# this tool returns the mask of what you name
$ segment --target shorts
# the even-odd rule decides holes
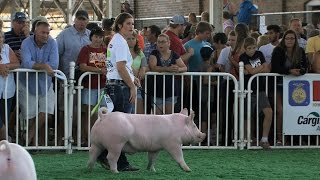
[[[258,113],[261,113],[265,108],[269,108],[271,107],[269,101],[268,97],[267,97],[265,92],[259,92],[258,107]],[[257,94],[253,94],[251,97],[251,112],[255,112],[256,111],[257,99]]]
[[[155,103],[154,100],[154,96],[152,96],[151,99],[151,105],[152,107],[154,103],[155,104],[160,107],[161,106],[163,105],[163,98],[156,97]],[[169,98],[165,98],[165,104],[172,104],[172,97],[167,97]],[[173,100],[173,104],[177,103],[177,96],[174,96]]]
[[[7,115],[8,122],[10,119],[10,111],[12,104],[14,98],[12,97],[13,98],[4,99],[0,99],[0,128],[4,127],[3,126],[4,123],[5,125],[6,115]],[[7,109],[5,105],[5,104],[7,100]]]
[[[55,94],[53,90],[53,84],[51,84],[49,89],[46,94],[42,95],[38,95],[38,99],[36,99],[36,95],[29,93],[27,96],[26,92],[27,94],[26,86],[21,83],[20,83],[18,91],[19,105],[21,109],[22,116],[26,119],[31,119],[37,116],[36,111],[38,107],[38,113],[42,112],[50,114],[54,114],[54,108],[55,102],[54,97],[55,99]],[[27,102],[27,97],[28,95],[28,105]],[[35,102],[38,102],[38,106],[36,108],[37,103]]]
[[[104,89],[100,89],[98,92],[98,89],[91,89],[90,94],[89,93],[89,89],[85,88],[81,91],[81,104],[90,105],[95,105],[97,104],[100,97],[102,91],[104,91]],[[90,99],[90,104],[89,102]]]

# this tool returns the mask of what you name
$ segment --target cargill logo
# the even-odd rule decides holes
[[[320,124],[320,117],[319,113],[315,112],[311,112],[311,113],[306,116],[307,117],[301,116],[299,116],[298,119],[297,123],[300,125],[308,125],[317,126],[315,125]]]

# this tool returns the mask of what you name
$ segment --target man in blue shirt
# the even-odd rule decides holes
[[[242,1],[239,8],[239,12],[237,16],[238,22],[239,23],[243,23],[249,25],[251,21],[252,14],[259,12],[258,11],[258,10],[253,4],[250,0],[240,0]]]
[[[54,94],[52,80],[52,76],[54,76],[54,70],[58,69],[59,60],[58,57],[58,48],[56,42],[49,34],[50,30],[50,26],[47,20],[45,19],[36,24],[35,34],[27,38],[22,42],[21,49],[22,57],[21,68],[40,70],[46,72],[34,73],[28,73],[28,81],[26,78],[26,73],[19,73],[19,103],[23,117],[28,120],[31,119],[31,128],[29,131],[29,144],[33,139],[33,145],[35,145],[36,124],[35,119],[37,115],[36,112],[39,112],[38,117],[38,127],[40,131],[39,142],[40,145],[44,145],[44,138],[41,134],[44,130],[46,114],[54,114]]]
[[[75,13],[74,25],[71,26],[65,29],[57,36],[57,40],[59,55],[60,66],[59,68],[66,76],[69,80],[70,62],[76,62],[78,58],[79,53],[82,48],[90,43],[90,37],[89,39],[90,31],[86,27],[89,21],[88,13],[84,10],[78,10],[76,14]],[[64,87],[60,85],[59,94],[59,117],[63,118],[64,110]],[[59,121],[58,124],[59,128],[58,133],[58,144],[62,145],[62,141],[64,125],[63,121]],[[74,101],[74,105],[77,103]]]

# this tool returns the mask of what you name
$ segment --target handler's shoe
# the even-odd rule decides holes
[[[260,140],[260,146],[265,150],[270,150],[271,148],[269,142],[261,142]]]
[[[129,164],[130,165],[123,167],[125,168],[118,168],[118,171],[137,171],[140,169],[138,168],[137,168]]]

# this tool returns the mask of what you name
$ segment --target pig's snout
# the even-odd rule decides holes
[[[204,133],[200,133],[198,136],[199,139],[201,139],[200,143],[201,142],[206,138],[206,134]]]

